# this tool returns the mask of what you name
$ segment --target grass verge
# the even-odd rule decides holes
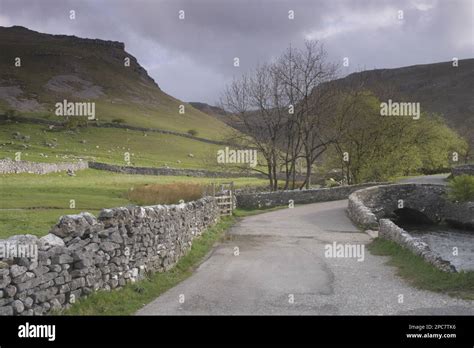
[[[151,274],[145,279],[135,283],[129,283],[122,288],[110,291],[100,291],[92,294],[85,298],[79,300],[69,309],[57,314],[72,315],[129,315],[133,314],[138,310],[175,285],[189,277],[197,266],[204,258],[212,248],[214,244],[222,238],[226,230],[234,224],[236,218],[230,217],[226,217],[210,228],[194,241],[190,250],[172,269],[166,272]]]
[[[474,272],[447,273],[439,270],[427,262],[419,256],[391,241],[379,238],[375,238],[368,248],[372,254],[382,256],[391,256],[388,264],[397,267],[397,274],[414,286],[420,289],[433,291],[464,299],[474,300]]]
[[[81,299],[70,308],[64,311],[53,314],[74,315],[131,315],[169,289],[175,286],[180,282],[189,277],[216,243],[224,239],[225,233],[236,221],[236,218],[254,215],[284,208],[287,206],[266,209],[250,210],[235,209],[233,217],[224,217],[215,225],[209,229],[194,241],[188,254],[181,258],[175,266],[167,272],[151,274],[145,279],[133,284],[129,283],[122,288],[111,291],[101,291],[93,293],[86,298]]]

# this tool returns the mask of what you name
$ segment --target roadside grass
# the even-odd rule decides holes
[[[443,293],[451,296],[469,300],[474,300],[474,272],[468,272],[450,273],[441,271],[425,261],[419,256],[391,241],[385,240],[380,238],[376,238],[367,246],[372,254],[382,256],[391,256],[388,264],[397,267],[397,274],[414,286],[420,289]]]
[[[230,179],[202,178],[196,178],[184,176],[157,176],[131,175],[89,169],[76,172],[76,177],[71,177],[64,173],[53,173],[44,175],[24,174],[18,174],[0,175],[0,238],[5,238],[17,234],[34,234],[40,236],[47,234],[52,226],[56,223],[61,215],[74,214],[85,211],[96,213],[105,208],[124,206],[137,204],[127,199],[127,192],[132,188],[150,184],[168,184],[175,183],[204,184],[226,182]],[[232,178],[236,187],[251,185],[259,186],[267,182],[262,179],[250,178]],[[70,210],[71,200],[74,200],[75,208]]]
[[[236,220],[232,217],[225,217],[215,225],[194,240],[190,251],[183,257],[178,262],[172,269],[166,272],[150,274],[146,279],[133,283],[128,283],[122,288],[109,291],[100,291],[92,294],[85,298],[79,300],[68,309],[55,314],[74,315],[131,315],[163,293],[176,285],[190,276],[196,267],[201,263],[212,248],[224,235],[225,231],[229,229]]]

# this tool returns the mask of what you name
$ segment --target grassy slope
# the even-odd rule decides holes
[[[216,139],[220,138],[229,129],[226,125],[213,117],[199,111],[161,91],[130,54],[118,47],[99,45],[78,38],[61,37],[38,33],[19,28],[0,28],[0,86],[20,86],[24,94],[18,98],[37,99],[44,107],[44,111],[21,112],[26,116],[30,115],[54,119],[59,119],[53,113],[55,103],[66,98],[71,101],[84,100],[72,97],[66,93],[57,93],[45,88],[46,83],[53,77],[60,75],[74,75],[101,87],[104,94],[96,100],[96,116],[103,121],[110,121],[116,118],[123,118],[127,124],[139,126],[159,128],[183,132],[193,129],[197,130],[199,136]],[[12,108],[3,100],[0,104],[0,112]],[[22,67],[14,67],[14,57],[21,57]],[[131,57],[131,67],[125,67],[123,63],[125,57]],[[179,114],[179,104],[185,104],[185,115]]]
[[[57,173],[44,175],[22,174],[0,175],[0,239],[15,234],[25,234],[46,235],[61,215],[78,213],[82,211],[97,213],[100,209],[127,205],[132,203],[125,198],[125,193],[132,187],[149,183],[194,182],[198,183],[221,182],[228,182],[229,179],[195,178],[186,177],[126,175],[88,169],[83,171],[78,171],[75,177],[70,177],[63,173]],[[265,184],[264,180],[249,178],[238,178],[233,180],[237,186],[252,184],[257,185]],[[69,209],[69,203],[71,199],[75,199],[76,209]]]
[[[182,137],[152,132],[145,133],[136,131],[128,131],[124,129],[85,127],[76,132],[56,131],[49,131],[46,126],[17,123],[15,124],[1,124],[0,129],[0,144],[13,140],[14,144],[0,146],[0,158],[7,157],[14,158],[14,154],[18,151],[22,151],[22,160],[41,162],[69,162],[80,158],[88,160],[125,165],[124,153],[129,152],[131,156],[131,165],[160,167],[166,165],[178,168],[202,168],[205,164],[206,159],[213,155],[215,157],[218,149],[222,147]],[[17,140],[12,137],[14,132],[19,132],[23,135],[27,135],[32,138],[27,142]],[[57,140],[58,146],[54,148],[47,147],[45,143],[54,143],[53,138]],[[26,144],[31,147],[25,150],[21,144]],[[40,153],[49,156],[43,158]],[[195,157],[188,157],[191,152]],[[83,139],[86,143],[82,144]]]

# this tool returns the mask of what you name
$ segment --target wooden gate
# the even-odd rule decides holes
[[[213,196],[217,199],[217,203],[219,207],[220,216],[232,216],[234,208],[234,185],[233,181],[228,183],[213,184]],[[219,188],[216,192],[216,186],[219,186]]]

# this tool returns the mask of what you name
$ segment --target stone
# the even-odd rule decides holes
[[[45,274],[40,278],[40,283],[49,282],[54,280],[59,274],[56,272],[49,272]]]
[[[60,220],[56,226],[49,232],[61,238],[68,237],[81,237],[85,234],[86,229],[90,227],[88,220],[89,216],[85,217],[83,213],[75,215],[66,215],[61,217]]]
[[[12,283],[14,284],[18,284],[26,282],[30,280],[31,279],[35,278],[35,274],[32,272],[25,272],[19,276],[12,279]]]
[[[61,309],[62,307],[60,301],[56,298],[53,299],[49,302],[51,306],[51,311],[57,311]]]
[[[60,272],[62,269],[62,265],[60,264],[54,264],[49,266],[49,270],[53,272]]]
[[[50,247],[57,246],[65,247],[65,243],[64,243],[63,239],[55,235],[55,234],[50,233],[45,236],[41,237],[39,240],[41,244],[41,248],[44,249],[49,249]]]
[[[106,241],[100,244],[100,249],[104,250],[105,252],[109,252],[114,250],[115,249],[119,248],[119,245],[115,243]]]
[[[79,288],[83,288],[85,285],[85,278],[83,277],[79,277],[81,278],[77,278],[73,279],[70,285],[71,290],[75,290]]]
[[[70,291],[71,290],[69,284],[63,284],[65,285],[61,285],[59,289],[59,293],[66,293]]]
[[[8,297],[14,297],[17,292],[17,287],[16,287],[12,285],[9,285],[4,288],[5,293],[7,296]]]
[[[56,294],[58,290],[58,289],[54,287],[50,287],[52,288],[45,289],[37,292],[33,294],[32,295],[33,300],[37,303],[40,303],[48,301],[52,299]]]
[[[85,269],[76,269],[70,272],[70,276],[73,278],[82,277],[88,274],[89,272],[87,268],[83,268]]]
[[[14,312],[13,311],[13,307],[11,306],[2,306],[4,307],[0,307],[0,315],[7,316],[12,316]]]
[[[45,309],[41,306],[35,306],[33,310],[34,311],[34,315],[35,315],[39,316],[43,314],[44,310]]]
[[[12,265],[10,269],[11,277],[14,278],[18,277],[19,276],[27,271],[27,267],[24,266]]]
[[[87,268],[94,265],[94,264],[93,260],[89,258],[85,258],[85,259],[80,260],[74,263],[74,268],[76,269],[80,269]]]
[[[6,272],[3,276],[0,272],[0,288],[5,288],[11,281],[11,277]]]
[[[57,264],[73,263],[73,259],[70,255],[66,254],[60,254],[62,255],[57,255],[52,258],[52,263]]]
[[[27,270],[31,270],[37,267],[38,266],[38,262],[35,260],[26,257],[22,257],[17,259],[16,260],[16,264],[19,266],[23,266],[27,268]]]
[[[13,300],[12,307],[15,314],[18,314],[23,312],[25,308],[23,303],[19,300],[15,300],[14,302]]]
[[[32,308],[34,302],[32,298],[30,297],[26,297],[23,301],[24,306],[28,309]]]
[[[66,295],[64,294],[60,294],[55,297],[59,302],[62,306],[65,303],[66,299]]]
[[[54,281],[52,280],[48,280],[50,281],[43,282],[43,283],[39,285],[39,289],[42,290],[50,288],[54,286]]]
[[[65,278],[62,276],[58,277],[57,277],[54,281],[56,285],[63,285],[65,282]]]
[[[17,288],[19,292],[30,289],[38,285],[40,280],[40,278],[34,278],[30,280],[16,285]]]
[[[119,243],[119,244],[123,243],[123,239],[120,234],[119,232],[115,232],[111,234],[110,234],[109,238],[112,242]]]

